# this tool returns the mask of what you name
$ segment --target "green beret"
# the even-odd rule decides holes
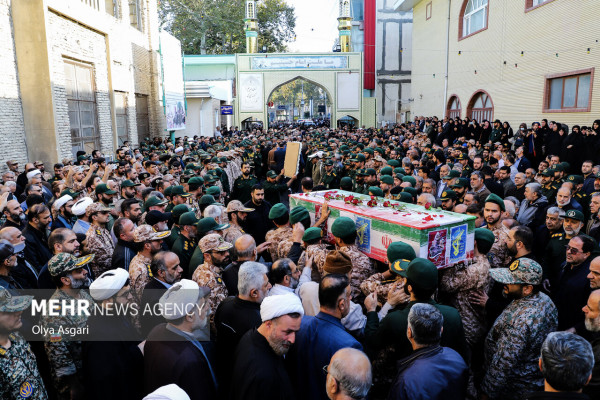
[[[385,167],[380,170],[380,175],[387,175],[391,176],[393,173],[393,169],[390,167]]]
[[[401,191],[411,194],[413,198],[416,198],[418,194],[418,190],[416,188],[410,187],[406,187]]]
[[[374,150],[371,148],[366,148],[365,147],[364,152],[368,153],[372,155],[374,154]]]
[[[400,162],[398,160],[392,159],[390,160],[388,160],[387,163],[389,166],[395,168],[400,166]]]
[[[352,185],[352,179],[350,177],[346,176],[347,177],[343,177],[340,181],[340,186],[351,185]]]
[[[405,273],[400,275],[409,279],[412,284],[422,289],[428,290],[435,289],[438,283],[438,271],[436,266],[429,260],[421,258],[414,258],[409,264]]]
[[[368,188],[368,192],[372,193],[373,196],[383,197],[384,195],[382,189],[376,186],[372,186]]]
[[[335,220],[331,226],[331,232],[335,237],[342,238],[346,237],[356,232],[356,226],[355,222],[351,219],[347,217],[340,217]]]
[[[221,194],[221,191],[219,187],[217,186],[213,186],[206,189],[206,194],[208,195],[212,195],[213,197],[222,195]]]
[[[402,174],[402,176],[405,176],[405,172],[403,168],[399,167],[395,167],[397,168],[394,168],[393,172],[396,174]]]
[[[387,255],[388,263],[393,266],[394,261],[398,261],[402,262],[397,266],[405,270],[410,262],[417,257],[413,247],[403,242],[399,241],[397,242],[393,242],[388,246],[387,251]],[[398,272],[392,269],[392,272]]]
[[[388,175],[382,175],[380,179],[380,182],[390,185],[392,185],[394,184],[394,180],[392,176]]]
[[[475,228],[475,239],[479,253],[483,254],[487,254],[493,245],[494,241],[495,241],[495,237],[492,231],[486,228]]]
[[[320,228],[316,227],[311,227],[306,230],[305,231],[302,238],[303,241],[309,241],[317,239],[322,238],[322,231]]]
[[[204,195],[200,198],[199,205],[206,205],[217,204],[217,203],[213,196],[211,195]]]
[[[503,199],[501,198],[497,195],[492,193],[485,199],[485,203],[490,202],[494,203],[500,206],[501,211],[505,212],[505,205]]]
[[[377,173],[375,169],[373,168],[367,168],[365,172],[365,174],[366,176],[377,175]]]
[[[413,196],[409,193],[405,191],[403,191],[398,194],[399,200],[399,201],[407,203],[412,203],[413,201]]]
[[[277,203],[270,209],[268,217],[272,220],[278,218],[282,217],[288,213],[288,210],[286,206],[282,203]]]
[[[403,182],[410,182],[413,187],[416,186],[416,179],[412,176],[404,176],[403,178]]]
[[[307,209],[303,206],[295,206],[290,212],[290,216],[289,220],[291,225],[293,225],[307,218],[310,218],[310,215]]]

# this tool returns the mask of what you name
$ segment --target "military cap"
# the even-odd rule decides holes
[[[340,181],[340,186],[343,186],[352,185],[352,178],[345,176],[346,177],[342,177]]]
[[[169,197],[173,195],[173,190],[174,186],[170,186],[166,188],[165,187],[163,195],[164,193],[164,195]]]
[[[358,177],[358,175],[363,176],[368,176],[367,172],[366,174],[366,169],[358,169],[356,173],[357,175]],[[598,175],[600,176],[600,172]]]
[[[73,271],[82,267],[88,264],[94,260],[95,254],[91,254],[83,257],[78,258],[71,254],[62,252],[55,255],[48,261],[48,270],[52,277],[56,277],[64,273]]]
[[[390,167],[385,167],[380,170],[380,175],[387,175],[391,176],[393,173],[393,169]]]
[[[387,253],[387,258],[390,265],[390,270],[393,272],[398,274],[402,271],[406,271],[408,265],[416,256],[415,252],[413,247],[403,242],[399,241],[397,242],[393,242],[388,246]]]
[[[405,170],[403,168],[399,167],[395,167],[393,171],[396,174],[402,174],[402,176],[405,176]]]
[[[387,163],[390,167],[395,168],[400,166],[400,162],[398,160],[392,159],[390,160],[388,160]]]
[[[158,210],[151,210],[146,213],[145,220],[146,224],[150,225],[151,226],[163,221],[167,221],[171,219],[173,213],[169,212],[164,213]]]
[[[161,199],[156,196],[149,196],[144,204],[144,210],[148,210],[149,207],[154,206],[167,204],[168,202],[167,200]]]
[[[466,178],[460,178],[456,180],[456,182],[452,185],[449,187],[453,188],[465,188],[469,187],[469,180]]]
[[[392,185],[394,184],[394,180],[392,176],[388,175],[382,175],[380,179],[380,182],[390,185]]]
[[[543,176],[548,177],[553,177],[554,175],[554,171],[549,168],[545,168],[540,174]]]
[[[490,269],[490,276],[497,282],[505,284],[522,284],[539,285],[542,283],[543,271],[539,263],[528,258],[522,257],[512,262],[508,268],[496,268]]]
[[[393,176],[403,182],[403,179],[405,175],[401,173],[397,173]]]
[[[377,175],[377,173],[375,169],[373,168],[368,168],[365,170],[365,174],[366,176]]]
[[[80,161],[86,160],[91,158],[91,156],[89,155],[81,155],[77,157],[77,158],[78,163]]]
[[[139,186],[142,184],[136,183],[135,183],[132,181],[128,179],[121,182],[121,188],[128,187],[134,187]]]
[[[275,171],[271,170],[269,170],[266,175],[269,178],[276,178],[278,175]]]
[[[107,184],[103,183],[102,184],[98,184],[95,189],[95,191],[96,195],[101,194],[106,194],[110,195],[118,193],[115,191],[110,189]]]
[[[550,170],[554,172],[555,171],[564,171],[564,165],[563,167],[562,163],[560,163],[550,166]]]
[[[147,172],[143,172],[139,174],[138,177],[141,180],[143,180],[150,177],[150,174]]]
[[[408,203],[412,203],[414,199],[412,195],[409,193],[405,191],[403,191],[397,194],[397,199],[402,202]]]
[[[374,160],[378,162],[382,162],[385,160],[379,155],[378,155],[374,157]]]
[[[426,290],[436,289],[438,282],[438,271],[436,266],[429,260],[422,258],[416,257],[407,266],[406,270],[397,272],[401,276],[405,277],[411,281],[411,284]]]
[[[346,237],[356,232],[356,224],[351,218],[347,217],[340,217],[335,220],[331,226],[331,233],[336,237],[341,238]]]
[[[185,204],[180,204],[175,206],[174,206],[172,210],[171,209],[171,214],[173,218],[176,223],[178,222],[181,215],[186,212],[190,211],[189,205]]]
[[[477,244],[477,248],[479,252],[483,254],[487,254],[493,245],[495,241],[495,237],[492,231],[486,228],[475,228],[475,240]]]
[[[74,199],[78,197],[81,193],[82,192],[77,192],[70,188],[66,188],[61,192],[59,197],[61,197],[65,195],[69,195],[70,196]]]
[[[465,160],[467,159],[464,153],[462,152],[460,152],[458,156],[457,155],[456,160],[460,161],[461,160]]]
[[[220,204],[219,202],[218,204],[212,195],[205,194],[207,195],[204,195],[200,198],[199,205],[205,205]]]
[[[103,204],[99,202],[95,202],[87,206],[86,211],[86,213],[91,215],[100,212],[109,212],[112,210]]]
[[[374,154],[374,150],[371,148],[365,148],[363,151],[372,155]]]
[[[457,197],[456,192],[450,189],[447,189],[442,192],[441,199],[442,202],[449,200],[456,200]]]
[[[416,179],[412,176],[405,176],[402,178],[403,182],[410,182],[413,187],[416,186]]]
[[[323,163],[327,166],[332,166],[333,164],[333,160],[329,159],[328,159]]]
[[[177,186],[172,186],[171,195],[174,196],[179,195],[177,196],[188,197],[190,196],[190,193],[185,192],[184,187],[181,185],[175,185]]]
[[[351,161],[356,162],[362,162],[366,161],[364,154],[360,153],[359,152],[356,156],[351,159]]]
[[[147,241],[160,240],[164,239],[169,236],[170,236],[171,232],[169,231],[158,232],[153,229],[151,225],[145,224],[139,226],[135,228],[133,236],[134,238],[134,242],[139,243]]]
[[[197,185],[199,186],[203,184],[204,183],[204,179],[203,178],[198,176],[195,176],[191,178],[190,179],[188,182],[189,185]]]
[[[372,194],[373,196],[382,197],[384,196],[383,190],[380,187],[376,186],[372,186],[368,188],[368,192]]]
[[[195,225],[199,220],[197,218],[195,212],[191,211],[189,211],[184,213],[180,216],[178,225],[183,226]]]
[[[210,217],[205,217],[200,220],[196,225],[199,234],[203,234],[212,230],[222,230],[226,229],[231,225],[227,224],[218,224],[214,218]]]
[[[221,191],[219,187],[217,186],[213,186],[206,189],[206,194],[215,197],[215,196],[217,197],[221,195]]]
[[[220,163],[224,163],[228,162],[228,161],[227,157],[223,156],[225,157],[220,157],[219,160]]]
[[[7,259],[13,255],[18,253],[22,251],[25,247],[25,243],[21,243],[17,245],[13,245],[7,240],[0,240],[0,262],[5,260]]]
[[[568,171],[570,168],[570,164],[568,162],[564,161],[558,164],[561,168],[562,166],[562,171]]]
[[[574,184],[583,184],[584,182],[583,176],[579,175],[570,175],[567,177],[567,181],[571,182]]]
[[[501,198],[497,195],[492,193],[485,199],[485,203],[490,202],[497,204],[500,207],[501,211],[505,211],[505,205],[503,199]]]
[[[584,215],[581,211],[573,209],[566,212],[564,218],[565,218],[573,219],[579,221],[584,221]]]
[[[270,209],[268,217],[272,220],[275,219],[279,218],[285,215],[288,211],[287,207],[282,203],[277,203]]]
[[[451,179],[460,177],[460,172],[455,170],[450,170],[448,174],[449,175],[444,176],[442,179],[446,180],[450,180]]]
[[[404,188],[403,188],[402,192],[406,192],[412,195],[413,199],[416,199],[418,195],[418,192],[416,188],[410,187],[406,187]]]
[[[352,261],[349,255],[341,251],[333,250],[327,254],[323,268],[324,271],[331,274],[348,274],[352,269]]]
[[[309,241],[317,239],[322,238],[323,234],[321,229],[317,227],[311,227],[307,229],[306,229],[303,235],[302,240],[305,241]]]
[[[31,304],[33,296],[28,295],[20,296],[12,295],[9,290],[5,288],[0,286],[0,312],[13,313],[22,311],[28,308]]]
[[[209,234],[205,236],[200,240],[199,244],[200,250],[204,253],[212,251],[226,251],[232,248],[234,246],[227,242],[217,233],[212,233],[214,234]]]
[[[310,218],[310,215],[307,209],[303,206],[296,206],[290,211],[289,220],[291,225],[295,225],[294,224],[303,220],[307,218]]]
[[[226,212],[251,212],[255,210],[254,208],[250,208],[246,207],[238,200],[232,200],[228,203],[227,207]]]

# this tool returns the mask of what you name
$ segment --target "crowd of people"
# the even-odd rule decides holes
[[[109,157],[98,150],[53,165],[52,174],[40,160],[21,167],[15,160],[6,161],[0,193],[0,399],[386,399],[600,399],[600,151],[600,119],[588,127],[571,127],[550,120],[521,125],[515,133],[508,123],[419,117],[412,122],[378,129],[343,129],[288,127],[250,131],[224,130],[220,136],[147,140],[136,147],[125,144]],[[338,190],[472,216],[475,225],[472,258],[442,269],[416,253],[412,245],[398,240],[387,245],[387,263],[377,262],[358,250],[355,220],[344,216],[332,218],[326,201],[313,217],[303,205],[290,208],[288,194]],[[302,142],[297,174],[285,177],[286,144]],[[62,305],[62,312],[31,313],[32,303],[42,297]],[[70,301],[95,305],[95,310],[138,310],[124,313],[83,313],[68,305]]]

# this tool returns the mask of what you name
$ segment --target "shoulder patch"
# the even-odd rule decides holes
[[[101,230],[97,229],[96,230],[96,234],[99,236],[103,235],[102,234]]]
[[[561,233],[556,233],[552,235],[551,238],[560,238],[565,234]]]

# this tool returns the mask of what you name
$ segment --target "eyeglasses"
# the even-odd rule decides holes
[[[575,255],[579,253],[582,253],[582,251],[578,249],[567,245],[566,247],[566,251],[571,253]]]
[[[327,376],[329,373],[328,368],[328,364],[326,365],[324,365],[322,369],[323,373]]]

